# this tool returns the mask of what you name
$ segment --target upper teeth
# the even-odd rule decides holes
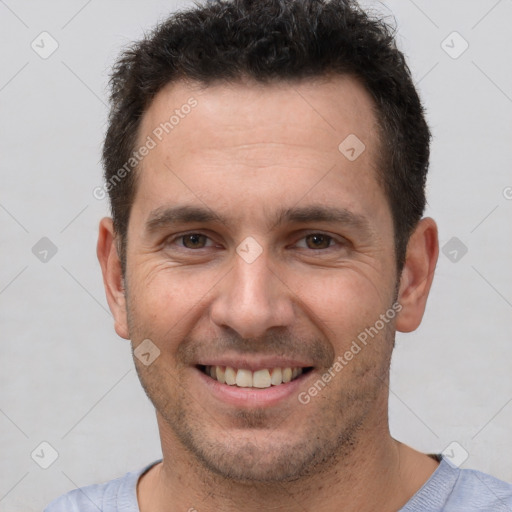
[[[303,373],[303,368],[299,367],[293,368],[288,367],[282,368],[263,369],[255,371],[244,369],[237,369],[232,367],[216,366],[205,366],[206,373],[219,382],[230,385],[235,385],[239,387],[246,387],[265,388],[289,382]]]

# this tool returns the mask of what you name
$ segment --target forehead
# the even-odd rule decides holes
[[[367,204],[383,202],[382,192],[377,184],[376,166],[379,144],[372,99],[356,79],[347,75],[328,78],[267,84],[244,81],[203,86],[195,82],[178,81],[167,86],[159,92],[144,115],[139,132],[139,143],[143,144],[151,139],[151,148],[139,167],[138,188],[134,207],[147,217],[152,209],[161,208],[178,201],[213,203],[227,207],[237,205],[268,213],[273,206],[291,206],[309,194],[322,202],[343,201],[343,207],[361,211],[366,206],[360,202],[363,195]]]
[[[152,134],[159,140],[163,137],[179,151],[181,142],[187,142],[190,147],[195,142],[202,147],[222,148],[227,145],[247,143],[246,137],[250,133],[258,138],[255,142],[294,143],[298,131],[311,136],[312,148],[322,150],[335,148],[347,135],[354,134],[368,143],[367,147],[371,152],[376,134],[376,124],[373,110],[374,102],[363,86],[353,76],[341,75],[298,81],[278,81],[263,84],[250,80],[240,80],[233,83],[219,82],[206,86],[197,82],[180,80],[169,84],[158,93],[143,117],[140,134]],[[203,138],[199,140],[189,138],[191,122]]]

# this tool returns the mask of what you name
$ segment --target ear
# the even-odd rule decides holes
[[[116,333],[122,338],[129,339],[129,335],[127,319],[125,290],[123,280],[121,262],[118,253],[112,219],[107,217],[100,220],[97,248],[97,256],[102,270],[104,286],[109,307],[114,317]]]
[[[422,218],[408,241],[405,263],[401,274],[398,300],[402,308],[397,316],[396,329],[402,332],[411,332],[418,328],[421,322],[425,309],[428,296],[432,283],[439,252],[437,226],[434,220],[430,218]]]

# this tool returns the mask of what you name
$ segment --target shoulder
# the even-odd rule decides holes
[[[449,499],[447,505],[455,504],[453,505],[472,507],[470,510],[477,510],[499,512],[510,512],[512,509],[512,484],[505,482],[494,477],[476,470],[466,469],[461,469],[459,473]]]
[[[118,479],[99,485],[92,485],[85,487],[74,489],[54,500],[42,512],[96,512],[104,510],[104,506],[105,496],[111,491],[119,487]]]
[[[512,512],[512,484],[507,483],[492,476],[473,469],[461,469],[451,465],[443,456],[438,467],[427,482],[399,512]]]
[[[127,473],[122,477],[100,484],[96,484],[72,490],[51,502],[42,512],[115,512],[119,511],[128,512],[138,512],[137,496],[136,492],[137,482],[141,475],[159,461],[157,461],[139,470]]]

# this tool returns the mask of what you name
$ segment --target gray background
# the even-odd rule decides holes
[[[109,68],[121,47],[144,33],[169,12],[188,3],[81,0],[47,2],[0,0],[0,38],[2,50],[0,67],[1,143],[0,252],[1,363],[0,372],[0,509],[4,511],[37,511],[58,495],[77,486],[107,480],[143,466],[161,455],[153,408],[139,386],[127,342],[117,338],[105,299],[95,248],[98,220],[108,212],[107,202],[95,199],[91,191],[102,183],[99,155],[106,118],[106,86]],[[423,325],[413,334],[399,335],[393,359],[390,402],[391,432],[397,438],[425,452],[447,451],[457,464],[486,471],[512,482],[512,380],[511,376],[512,234],[510,227],[512,204],[512,131],[511,0],[451,1],[404,0],[365,4],[398,20],[398,43],[408,57],[434,133],[427,214],[438,220],[442,253]],[[31,48],[32,40],[39,52],[50,50],[52,42],[40,32],[47,31],[60,46],[45,60]],[[58,250],[54,256],[47,241],[38,242],[46,236]],[[53,449],[59,456],[46,470],[41,467],[53,461]],[[466,40],[470,47],[460,55]]]

